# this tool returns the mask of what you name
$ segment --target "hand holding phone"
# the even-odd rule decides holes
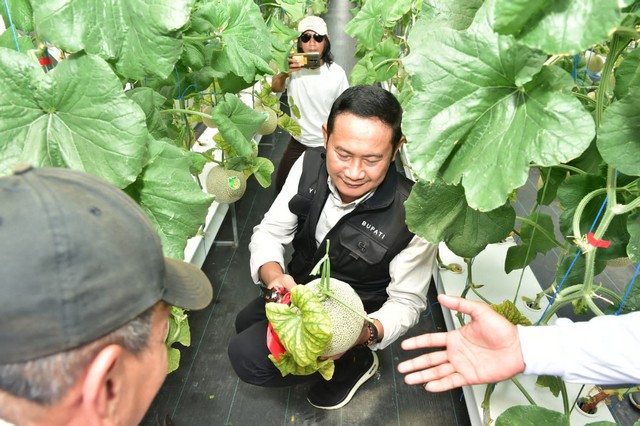
[[[311,69],[320,67],[321,63],[320,58],[320,54],[317,52],[312,52],[308,53],[294,53],[290,54],[289,59],[289,66],[294,70],[297,68],[306,68]]]

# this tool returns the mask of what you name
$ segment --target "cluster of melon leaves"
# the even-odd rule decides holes
[[[265,307],[267,317],[286,351],[277,358],[270,353],[269,358],[284,376],[288,374],[307,375],[318,372],[327,380],[331,380],[335,368],[333,359],[326,359],[322,356],[333,339],[343,340],[334,334],[341,329],[350,329],[344,334],[351,334],[354,329],[357,337],[364,321],[370,321],[361,305],[362,312],[357,311],[338,295],[332,291],[330,273],[329,240],[326,241],[326,253],[313,268],[311,275],[321,274],[320,280],[313,290],[306,285],[297,285],[291,291],[290,304],[270,302]],[[338,312],[335,318],[340,317],[340,321],[334,323],[324,307],[330,307]],[[338,304],[322,304],[323,300],[330,298]],[[340,341],[345,351],[353,343]],[[343,285],[357,297],[348,284]]]
[[[615,312],[622,304],[622,296],[598,284],[597,278],[607,265],[619,260],[638,264],[640,258],[640,121],[640,51],[637,47],[640,0],[568,0],[564,2],[495,0],[410,1],[406,0],[355,0],[354,18],[344,27],[346,32],[357,39],[359,61],[350,76],[351,84],[380,82],[395,91],[405,110],[402,126],[407,140],[406,157],[417,182],[406,205],[408,226],[432,243],[445,242],[454,253],[464,258],[470,272],[474,257],[489,244],[500,242],[512,233],[518,234],[517,245],[509,249],[504,267],[506,272],[524,268],[538,256],[552,251],[558,255],[555,284],[564,283],[540,324],[545,324],[562,306],[573,305],[575,312],[594,316]],[[563,414],[536,405],[530,395],[531,406],[512,407],[499,416],[496,423],[568,424],[570,407],[562,380],[544,377],[537,382],[563,398]],[[519,193],[534,168],[542,183],[533,206]],[[621,313],[640,310],[640,286],[635,285],[622,307]],[[588,69],[592,51],[605,57],[604,68],[596,75]],[[586,237],[592,226],[594,239],[611,241],[609,248],[595,248]],[[470,282],[464,294],[471,291],[482,297],[482,288],[492,284]],[[485,420],[490,421],[491,387],[483,404]],[[559,206],[562,212],[558,221],[544,211],[547,206]],[[517,202],[530,208],[528,216],[517,216],[513,207]],[[520,297],[517,279],[511,290],[515,302]],[[605,199],[606,203],[599,221],[594,222]],[[542,297],[548,297],[558,286],[551,286]]]
[[[194,178],[214,156],[190,151],[195,141],[191,117],[203,118],[198,108],[205,96],[214,101],[219,123],[219,132],[226,158],[256,177],[262,186],[269,186],[273,166],[270,161],[253,155],[252,137],[265,119],[265,114],[254,111],[240,100],[240,94],[274,72],[268,63],[286,64],[286,56],[296,35],[293,27],[307,12],[308,5],[314,14],[326,10],[326,1],[282,0],[267,3],[248,0],[157,0],[151,9],[144,0],[116,0],[103,5],[91,0],[9,0],[0,10],[7,30],[0,35],[0,110],[0,175],[8,175],[16,164],[25,162],[40,166],[74,168],[100,177],[126,191],[145,211],[161,238],[165,255],[182,260],[187,240],[199,232],[214,197],[203,191]],[[174,340],[188,344],[189,325],[182,311],[175,308],[172,318]],[[277,108],[277,99],[267,91],[256,94],[266,106]],[[171,352],[171,367],[177,366],[179,351]],[[283,118],[282,126],[295,132],[295,128]]]

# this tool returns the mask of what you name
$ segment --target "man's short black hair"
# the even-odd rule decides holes
[[[351,87],[344,91],[336,100],[333,104],[327,122],[327,133],[329,137],[332,133],[336,117],[342,113],[350,113],[365,118],[374,118],[378,119],[391,128],[393,132],[392,139],[392,144],[395,150],[400,143],[402,136],[401,124],[402,120],[402,107],[394,95],[388,91],[379,86],[373,85],[361,85]]]

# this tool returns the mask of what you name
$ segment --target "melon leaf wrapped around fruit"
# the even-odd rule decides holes
[[[221,204],[226,204],[238,201],[244,194],[246,190],[246,177],[244,173],[238,171],[225,169],[223,166],[214,166],[209,172],[206,179],[206,191],[215,196],[215,201]]]
[[[327,241],[327,252],[311,274],[317,274],[317,270],[322,266],[322,277],[304,285],[298,285],[291,290],[291,304],[267,303],[266,308],[267,317],[285,350],[284,354],[270,355],[268,356],[284,376],[288,374],[305,375],[318,371],[327,381],[332,377],[334,369],[333,360],[324,358],[344,353],[356,344],[366,321],[371,321],[367,316],[360,298],[352,287],[346,283],[329,277],[330,264],[328,254],[329,243]]]

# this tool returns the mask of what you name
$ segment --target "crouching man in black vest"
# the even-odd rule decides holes
[[[334,378],[325,382],[318,373],[305,376],[281,374],[268,357],[269,353],[266,342],[267,321],[263,298],[257,298],[243,309],[236,318],[237,335],[231,341],[228,350],[231,363],[241,380],[255,385],[270,387],[287,386],[317,381],[309,390],[308,399],[315,408],[336,409],[347,404],[360,386],[375,374],[378,367],[377,350],[387,347],[417,323],[426,306],[426,296],[435,259],[436,247],[410,232],[406,226],[404,205],[413,183],[398,173],[393,162],[404,140],[401,130],[402,108],[392,93],[376,86],[357,86],[346,90],[334,103],[323,131],[325,141],[324,148],[308,149],[293,167],[284,186],[260,224],[256,226],[250,243],[252,276],[255,283],[271,288],[280,287],[290,291],[297,284],[311,281],[310,271],[326,252],[326,240],[330,240],[331,276],[350,284],[361,298],[369,317],[374,319],[375,325],[363,321],[363,330],[354,347],[336,360]],[[284,264],[284,246],[292,242],[294,252],[286,270]]]

